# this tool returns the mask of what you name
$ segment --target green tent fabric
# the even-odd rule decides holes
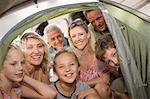
[[[150,81],[150,66],[149,68],[150,64],[150,46],[149,42],[150,38],[147,37],[145,33],[140,33],[134,30],[130,27],[125,24],[121,23],[123,24],[120,25],[124,27],[124,29],[122,29],[122,32],[130,49],[131,52],[137,66],[139,72],[140,72],[142,79],[143,82],[145,87],[147,90],[148,96],[150,96],[150,85],[149,87]]]
[[[138,49],[135,55],[133,52],[135,49],[135,48],[139,48],[139,50],[141,46],[138,46],[139,43],[135,41],[134,43],[132,40],[132,39],[137,40],[137,38],[131,38],[134,36],[136,37],[134,33],[133,36],[130,36],[130,33],[134,31],[130,30],[127,29],[130,27],[126,27],[128,28],[124,30],[126,31],[121,31],[121,29],[123,26],[121,23],[120,25],[119,21],[112,17],[112,16],[108,10],[107,10],[105,5],[101,3],[100,4],[100,9],[101,9],[108,27],[110,32],[111,33],[113,38],[115,42],[119,57],[120,61],[120,65],[122,73],[126,83],[129,94],[132,99],[147,99],[147,97],[144,86],[143,82],[141,78],[141,72],[138,71],[141,71],[137,65],[136,65],[138,61],[138,58],[134,58],[139,55],[139,51]],[[142,70],[144,73],[144,67],[147,67],[145,66],[144,65]],[[134,48],[133,45],[137,46]],[[128,24],[130,23],[125,22]],[[139,60],[142,62],[144,61]],[[124,36],[122,35],[125,34]],[[118,22],[119,24],[118,26]],[[136,31],[135,33],[137,33]],[[128,36],[125,36],[126,35]]]

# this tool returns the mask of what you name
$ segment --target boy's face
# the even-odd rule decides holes
[[[118,55],[117,54],[117,50],[114,48],[109,48],[105,50],[105,53],[103,57],[105,58],[103,60],[110,65],[114,67],[119,66]]]
[[[57,75],[60,80],[61,81],[65,83],[74,83],[78,74],[78,64],[73,54],[67,53],[63,53],[58,56],[57,57],[55,61],[56,65],[55,66],[55,70]]]

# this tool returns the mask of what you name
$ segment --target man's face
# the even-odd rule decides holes
[[[102,32],[106,30],[107,26],[105,22],[105,20],[103,16],[101,11],[99,10],[92,10],[94,11],[87,12],[87,17],[88,21],[92,24],[95,30]]]
[[[64,37],[63,33],[60,33],[62,32],[56,29],[54,29],[47,32],[49,33],[47,33],[48,39],[48,44],[49,44],[53,47],[57,49],[63,48],[64,46]]]

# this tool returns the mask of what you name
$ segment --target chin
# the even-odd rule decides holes
[[[38,62],[40,61],[36,62],[33,62],[34,65],[39,65],[43,62]]]
[[[11,81],[17,82],[21,82],[23,80],[23,76],[22,78],[17,78]]]
[[[70,80],[72,81],[67,81],[67,83],[71,84],[75,83],[75,80]]]

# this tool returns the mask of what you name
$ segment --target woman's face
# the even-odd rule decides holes
[[[25,57],[27,61],[27,63],[31,64],[32,65],[40,65],[42,63],[44,56],[44,46],[41,42],[40,40],[33,38],[28,38],[28,39],[25,44],[26,44],[25,47],[25,52],[24,50],[25,54]]]
[[[90,34],[86,32],[86,30],[78,26],[75,27],[70,30],[70,34],[71,40],[74,46],[80,50],[82,50],[87,46],[90,36]]]
[[[114,67],[119,66],[119,64],[117,52],[116,48],[109,48],[105,50],[104,59],[104,61]]]
[[[9,50],[7,54],[5,61],[4,59],[4,63],[3,66],[4,66],[3,70],[2,70],[6,78],[10,81],[14,82],[18,82],[22,81],[24,74],[23,67],[24,69],[25,64],[25,60],[22,53],[18,50],[14,48],[13,48],[9,49]]]
[[[56,65],[55,66],[55,71],[58,76],[58,77],[62,82],[69,83],[74,83],[74,81],[75,81],[78,74],[78,63],[73,54],[67,53],[63,53],[58,56],[57,57],[55,61]]]

